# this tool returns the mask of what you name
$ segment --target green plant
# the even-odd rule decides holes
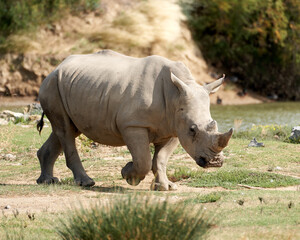
[[[183,0],[183,6],[188,17],[189,24],[193,31],[195,39],[197,40],[205,57],[211,64],[219,67],[221,66],[233,74],[239,77],[241,85],[245,88],[250,88],[267,95],[277,94],[280,98],[296,99],[300,99],[300,48],[298,47],[300,43],[300,6],[298,0],[242,0],[193,0],[188,2]]]
[[[267,140],[265,139],[271,140],[275,138],[275,139],[283,141],[288,141],[291,132],[291,128],[290,126],[282,125],[270,124],[272,125],[253,125],[251,129],[244,131],[236,131],[233,136],[235,138],[246,138],[248,139],[256,137],[262,140]]]
[[[14,122],[14,124],[26,124],[30,123],[30,119],[29,118],[21,117],[20,118],[16,118]]]
[[[58,232],[63,239],[128,239],[169,239],[198,239],[204,236],[212,226],[208,218],[204,217],[202,209],[190,211],[188,207],[181,204],[169,204],[166,200],[162,202],[158,202],[153,198],[140,198],[129,196],[126,198],[113,201],[105,206],[94,206],[89,209],[81,208],[71,215],[68,220],[61,220],[61,226]]]
[[[180,168],[176,168],[174,173],[172,174],[168,174],[168,178],[173,182],[175,182],[179,181],[183,179],[195,178],[202,174],[204,172],[200,171],[194,171],[187,167],[178,167]]]
[[[66,12],[70,12],[73,14],[77,14],[84,11],[94,10],[99,7],[99,0],[44,0],[46,1],[38,0],[9,0],[11,1],[0,0],[0,33],[3,37],[0,38],[0,45],[6,45],[10,43],[6,41],[7,36],[11,35],[13,33],[24,30],[33,29],[40,25],[52,23],[54,21],[64,16]],[[4,51],[3,46],[1,50]]]
[[[216,202],[221,199],[221,197],[223,194],[219,192],[214,192],[207,194],[203,195],[199,195],[193,198],[189,198],[184,201],[186,203],[196,203],[194,204],[201,203],[209,203]]]
[[[235,168],[237,169],[225,170],[224,169],[217,171],[209,172],[186,170],[186,168],[182,168],[180,171],[176,172],[172,175],[169,175],[169,179],[178,181],[182,179],[188,179],[187,184],[194,187],[212,187],[219,186],[227,188],[237,188],[239,184],[250,185],[250,186],[267,188],[284,186],[295,185],[300,184],[300,180],[292,177],[273,173],[266,172],[250,171],[250,170]]]

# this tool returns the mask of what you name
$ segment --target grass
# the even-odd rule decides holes
[[[23,240],[38,239],[44,240],[53,239],[59,239],[57,235],[56,230],[53,226],[56,226],[57,220],[60,214],[55,213],[45,212],[37,214],[28,212],[23,214],[15,212],[15,215],[2,215],[0,219],[0,239],[14,240],[18,240],[25,239]]]
[[[55,175],[61,179],[61,184],[55,185],[36,185],[35,181],[40,173],[40,167],[35,153],[47,138],[51,130],[48,126],[44,128],[40,137],[34,125],[11,124],[0,128],[0,199],[44,197],[49,200],[49,204],[58,197],[82,196],[89,206],[93,206],[92,202],[100,201],[98,208],[85,208],[83,213],[90,214],[94,210],[99,217],[101,212],[107,212],[113,205],[104,204],[122,196],[126,197],[135,193],[142,197],[150,195],[153,199],[161,202],[167,199],[167,206],[171,208],[180,202],[184,205],[196,210],[201,208],[209,213],[213,213],[217,217],[216,223],[206,236],[211,239],[300,239],[299,223],[300,215],[300,187],[296,190],[273,189],[273,187],[294,185],[299,183],[300,172],[299,165],[300,145],[269,138],[264,139],[265,148],[252,148],[246,147],[252,138],[242,137],[236,137],[231,140],[229,145],[223,153],[226,157],[223,168],[217,169],[200,169],[180,146],[176,149],[168,164],[168,174],[170,179],[177,182],[184,191],[170,192],[149,192],[148,182],[131,189],[121,177],[120,172],[122,168],[131,158],[130,154],[126,147],[114,148],[94,145],[92,141],[84,137],[80,137],[77,141],[77,145],[82,162],[89,175],[96,180],[96,186],[88,189],[82,188],[74,185],[72,173],[66,166],[65,160],[62,154],[56,162],[54,170]],[[53,212],[37,209],[30,213],[35,215],[35,220],[30,220],[22,204],[18,206],[11,205],[13,209],[0,211],[0,239],[58,239],[62,238],[57,234],[57,218],[63,219],[67,225],[82,210],[67,212],[63,211]],[[237,184],[262,187],[262,190],[240,188]],[[12,154],[17,157],[13,160],[3,159],[4,154]],[[19,209],[19,215],[15,217],[13,212]],[[194,211],[183,208],[189,213]],[[135,211],[132,207],[127,210]]]
[[[167,201],[159,202],[152,198],[139,198],[130,196],[124,199],[119,199],[110,203],[103,207],[95,205],[89,209],[82,208],[71,213],[67,221],[63,218],[59,233],[63,239],[108,239],[113,240],[130,239],[172,239],[176,240],[193,239],[199,239],[203,237],[212,226],[209,220],[203,216],[203,209],[191,212],[189,208],[181,204],[171,204]]]
[[[291,133],[291,129],[292,129],[290,126],[284,125],[270,124],[272,125],[253,125],[251,129],[243,131],[236,131],[233,136],[235,138],[239,138],[250,139],[255,137],[260,139],[263,140],[279,140],[287,142],[290,142],[289,137]],[[236,120],[234,124],[238,126],[242,123],[238,121],[240,120]]]
[[[207,194],[201,195],[199,195],[195,197],[189,198],[184,201],[184,203],[189,204],[193,203],[191,204],[208,203],[212,203],[216,202],[220,200],[223,194],[219,192],[212,192]]]
[[[274,173],[266,172],[260,172],[251,170],[243,169],[238,169],[222,170],[210,172],[198,171],[192,171],[186,168],[180,168],[173,173],[175,174],[170,176],[170,179],[177,181],[184,179],[189,179],[185,182],[190,186],[197,187],[222,187],[231,189],[233,188],[237,188],[239,184],[247,185],[255,187],[272,188],[277,187],[281,187],[295,185],[300,185],[300,179],[295,178]]]

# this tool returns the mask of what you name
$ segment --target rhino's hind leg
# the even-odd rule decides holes
[[[72,170],[74,177],[75,184],[86,187],[93,186],[95,183],[86,173],[84,169],[77,151],[75,142],[75,138],[80,134],[70,119],[66,118],[64,120],[63,128],[55,126],[52,127],[55,128],[55,133],[58,137],[59,140],[61,144],[65,155],[67,167]]]
[[[130,184],[135,186],[139,184],[141,180],[143,180],[148,172],[151,170],[152,163],[151,158],[149,147],[149,141],[147,129],[141,128],[127,128],[122,134],[124,140],[132,156],[133,161],[126,164],[126,166],[122,169],[121,173],[123,178]]]
[[[55,183],[59,182],[58,178],[54,177],[53,176],[53,170],[54,164],[62,149],[61,145],[56,135],[52,132],[48,139],[38,151],[37,154],[40,163],[41,169],[41,174],[39,178],[37,179],[37,183],[40,184],[44,183],[47,184]]]
[[[77,185],[84,186],[86,187],[93,186],[95,183],[86,173],[83,167],[78,154],[75,143],[75,138],[63,138],[62,143],[66,159],[67,167],[72,170],[74,176],[74,180]]]
[[[74,176],[74,180],[77,185],[84,186],[93,186],[95,183],[86,173],[80,160],[76,147],[75,143],[75,139],[80,133],[69,117],[61,106],[57,105],[56,109],[50,113],[47,112],[47,108],[44,108],[47,116],[51,123],[53,132],[45,144],[45,150],[41,150],[45,156],[49,155],[53,156],[45,160],[40,160],[42,169],[42,177],[43,173],[43,167],[42,163],[46,163],[47,168],[52,176],[54,162],[61,150],[63,150],[65,155],[67,167],[72,170]],[[44,179],[40,177],[38,183]]]
[[[153,190],[165,191],[172,190],[176,190],[177,186],[173,182],[169,181],[166,173],[166,168],[168,160],[171,155],[176,148],[178,146],[179,142],[178,138],[172,138],[167,141],[163,143],[159,144],[155,144],[155,151],[153,159],[152,170],[155,176],[155,179],[151,186],[152,191]]]

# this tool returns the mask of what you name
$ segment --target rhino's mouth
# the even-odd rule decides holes
[[[208,161],[205,157],[200,157],[196,159],[196,163],[201,167],[205,168],[214,167],[221,167],[223,164],[223,160],[222,158],[218,158],[212,159]]]

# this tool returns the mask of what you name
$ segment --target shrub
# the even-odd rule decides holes
[[[128,239],[132,240],[137,239],[141,239],[145,240],[150,239],[181,239],[199,239],[207,233],[212,225],[204,218],[202,210],[192,210],[182,204],[169,204],[166,200],[162,202],[158,202],[152,198],[146,198],[128,197],[124,199],[119,199],[112,202],[103,207],[98,206],[94,206],[89,209],[82,208],[74,212],[67,220],[61,220],[62,224],[59,231],[60,236],[64,239],[104,239],[117,240]]]
[[[300,99],[300,48],[298,47],[300,43],[300,6],[298,0],[242,0],[191,0],[188,5],[186,0],[183,5],[188,18],[189,24],[200,46],[204,56],[212,65],[226,69],[230,73],[239,77],[241,85],[245,88],[249,88],[267,95],[276,94],[281,98],[296,99]]]
[[[57,19],[58,18],[64,16],[65,11],[70,11],[75,14],[82,11],[93,10],[97,8],[99,0],[25,0],[12,0],[8,1],[4,0],[0,0],[0,34],[2,39],[0,39],[0,43],[5,41],[5,37],[15,32],[20,30],[24,30],[38,26],[38,25],[47,23]]]

